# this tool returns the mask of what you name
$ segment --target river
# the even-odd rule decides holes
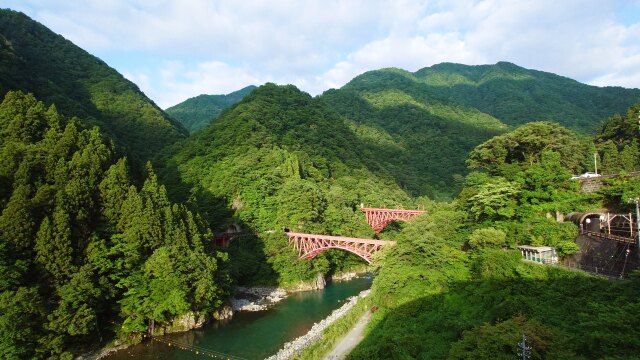
[[[269,310],[254,312],[236,312],[232,319],[225,322],[214,322],[196,330],[168,335],[163,337],[169,341],[185,343],[217,352],[248,359],[262,359],[274,354],[287,342],[307,333],[312,326],[329,315],[331,311],[341,306],[348,297],[353,296],[370,287],[372,279],[368,276],[347,281],[330,284],[323,290],[293,293]],[[159,359],[174,360],[203,359],[202,354],[198,354],[156,341],[146,342],[112,354],[104,358],[108,360],[141,359]]]

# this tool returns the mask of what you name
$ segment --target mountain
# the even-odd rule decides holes
[[[347,122],[370,152],[377,153],[385,168],[393,174],[400,185],[415,196],[427,195],[433,198],[450,198],[460,187],[464,174],[468,172],[465,162],[467,154],[476,146],[494,136],[522,123],[544,119],[551,120],[583,133],[593,131],[606,116],[622,111],[640,97],[640,89],[602,88],[585,85],[557,75],[522,68],[509,63],[500,63],[493,65],[471,66],[445,63],[422,69],[414,73],[394,68],[371,71],[358,76],[341,88],[328,90],[320,98]]]
[[[341,89],[327,91],[320,97],[328,106],[338,113],[356,134],[368,152],[374,153],[382,164],[395,178],[397,183],[415,196],[426,195],[432,198],[450,198],[460,187],[467,170],[465,163],[466,156],[477,145],[490,138],[507,130],[508,126],[492,116],[474,109],[449,102],[436,100],[422,91],[414,91],[415,84],[405,77],[403,71],[390,69],[362,75]],[[365,80],[370,80],[368,88],[364,89]]]
[[[617,87],[599,87],[583,84],[572,79],[551,73],[527,69],[508,62],[499,62],[494,65],[471,66],[458,64],[444,63],[421,69],[413,74],[415,80],[439,98],[475,108],[493,116],[510,125],[519,125],[527,122],[541,120],[552,120],[573,130],[584,133],[593,133],[608,116],[621,112],[640,99],[640,90]]]
[[[61,36],[54,33],[41,24],[18,12],[2,9],[0,13],[0,97],[12,90],[19,90],[32,93],[47,104],[55,104],[58,110],[67,116],[75,116],[92,125],[98,125],[105,134],[111,137],[131,156],[140,160],[148,159],[162,147],[186,136],[187,132],[180,124],[174,121],[140,91],[138,87],[102,61],[83,50]]]
[[[209,95],[203,94],[189,99],[165,110],[170,115],[176,119],[191,133],[192,133],[204,127],[219,116],[222,111],[238,102],[257,87],[252,85],[226,95]]]
[[[288,249],[286,241],[278,232],[284,227],[300,232],[354,236],[370,238],[374,235],[359,207],[361,203],[371,206],[412,206],[412,201],[406,192],[398,186],[393,175],[378,160],[378,155],[367,150],[358,136],[320,99],[314,98],[292,86],[281,86],[266,84],[256,89],[234,106],[223,112],[217,120],[184,141],[164,149],[157,161],[159,177],[176,200],[194,199],[205,218],[216,224],[239,223],[244,229],[260,233],[261,240],[254,244],[248,239],[233,243],[230,251],[231,263],[239,274],[233,275],[242,282],[265,282],[264,275],[275,270],[279,285],[290,285],[299,281],[314,279],[317,273],[359,262],[345,252],[330,252],[319,255],[320,261],[298,262]],[[270,269],[262,270],[259,264],[268,264]],[[262,253],[266,260],[254,259]],[[234,250],[233,246],[249,247]],[[275,230],[274,237],[267,235]]]

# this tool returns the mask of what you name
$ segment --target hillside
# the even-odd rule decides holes
[[[367,72],[355,78],[340,89],[326,91],[321,97],[332,109],[338,112],[358,135],[369,151],[379,154],[387,169],[397,178],[398,183],[416,196],[425,195],[435,198],[450,198],[461,186],[462,177],[467,173],[465,158],[473,148],[491,137],[523,123],[539,120],[551,120],[582,133],[593,132],[606,117],[616,112],[621,112],[640,97],[640,89],[602,88],[585,85],[557,75],[526,69],[507,63],[499,63],[495,65],[471,66],[444,63],[412,73],[398,69],[385,69]]]
[[[267,84],[258,88],[204,129],[184,141],[166,149],[157,161],[165,167],[158,172],[175,199],[196,198],[199,208],[210,222],[217,224],[233,222],[239,223],[246,229],[262,232],[281,229],[285,227],[301,232],[368,237],[374,234],[359,209],[361,203],[373,206],[411,206],[411,199],[396,183],[394,177],[377,162],[377,154],[368,152],[354,132],[321,102],[291,86],[279,86]],[[322,260],[311,262],[298,262],[288,249],[285,240],[279,235],[272,239],[261,235],[261,239],[251,251],[242,250],[249,256],[266,255],[281,284],[312,278],[319,272],[325,272],[351,258],[343,252],[320,254]],[[237,265],[244,271],[256,273],[237,275],[243,281],[253,281],[258,274],[257,259],[250,267],[234,262],[238,255],[231,250],[232,264]]]
[[[432,93],[440,98],[475,108],[491,115],[510,125],[519,125],[527,122],[541,120],[552,120],[564,126],[581,133],[593,133],[608,116],[621,112],[640,99],[640,89],[628,89],[620,87],[599,87],[583,84],[572,79],[551,73],[528,69],[506,62],[499,62],[494,65],[471,66],[458,64],[444,63],[421,69],[413,74],[418,82],[425,85]]]
[[[189,311],[211,312],[219,308],[229,289],[227,257],[213,249],[210,230],[198,215],[183,205],[169,202],[164,186],[158,183],[149,163],[143,187],[135,186],[125,158],[119,158],[112,142],[105,138],[97,127],[87,128],[76,118],[67,118],[57,112],[54,106],[46,106],[32,95],[10,91],[0,105],[0,332],[0,359],[71,359],[118,337],[122,342],[146,328],[149,323],[165,324]]]
[[[525,335],[532,359],[636,359],[640,346],[636,332],[631,326],[639,320],[635,310],[640,304],[640,278],[636,269],[637,249],[633,244],[611,243],[612,254],[598,259],[597,268],[581,262],[582,271],[567,268],[574,260],[568,254],[583,254],[593,245],[577,244],[575,240],[580,231],[576,224],[548,215],[601,208],[604,204],[623,213],[633,209],[627,199],[640,195],[640,182],[637,177],[604,180],[605,186],[597,193],[582,193],[578,182],[569,178],[583,157],[590,155],[593,145],[585,143],[573,132],[553,122],[532,122],[490,139],[473,150],[467,159],[471,169],[481,170],[467,175],[464,187],[455,202],[429,204],[426,209],[427,214],[417,217],[393,235],[398,244],[386,250],[380,255],[370,300],[360,313],[369,310],[374,303],[378,309],[371,316],[365,338],[349,355],[348,359],[518,359],[518,344]],[[635,146],[638,140],[637,115],[640,103],[627,110],[625,117],[613,116],[596,138],[605,141],[625,139]],[[558,265],[550,266],[535,260],[523,261],[518,245],[553,247],[559,258]],[[623,145],[621,153],[633,151],[636,167],[638,163],[637,149],[628,151],[629,145]],[[300,356],[304,359],[316,359],[322,356]],[[314,355],[321,353],[321,346],[317,346]],[[605,270],[610,278],[601,277]]]
[[[368,90],[359,91],[346,86],[342,89],[326,91],[321,97],[331,108],[340,114],[358,136],[363,145],[369,152],[374,153],[387,170],[393,174],[399,184],[415,196],[427,195],[432,198],[451,198],[456,191],[460,189],[464,175],[467,173],[465,162],[466,155],[477,145],[489,138],[508,130],[507,126],[491,116],[474,109],[445,102],[432,100],[427,94],[416,92],[412,95],[408,89],[412,84],[401,85],[377,80]]]
[[[162,147],[186,136],[186,131],[168,116],[139,90],[137,86],[100,60],[20,12],[0,9],[0,97],[11,90],[19,90],[32,93],[39,99],[48,104],[55,104],[58,110],[67,116],[77,116],[86,123],[99,126],[104,133],[110,136],[130,155],[141,160],[148,159]]]
[[[224,95],[207,95],[203,94],[186,100],[183,102],[166,109],[166,113],[172,116],[177,120],[191,133],[203,128],[219,116],[222,111],[238,102],[257,87],[251,85],[237,91]]]

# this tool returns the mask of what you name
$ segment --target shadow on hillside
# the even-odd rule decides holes
[[[278,282],[278,276],[268,262],[265,250],[265,236],[273,236],[273,234],[261,234],[249,224],[234,216],[235,212],[229,205],[228,199],[216,196],[201,186],[195,187],[182,179],[175,160],[160,159],[156,161],[159,180],[166,187],[171,201],[185,203],[199,213],[204,219],[212,230],[214,238],[205,240],[208,248],[226,251],[229,255],[229,262],[231,275],[238,285],[269,285],[276,286]],[[238,232],[238,236],[234,236],[222,247],[215,245],[215,235],[229,231]]]
[[[626,244],[611,240],[592,237],[585,235],[581,235],[576,238],[576,243],[579,247],[580,251],[564,258],[563,264],[566,266],[604,275],[617,277],[621,276],[626,276],[631,272],[640,267],[640,255],[636,246],[632,244]]]
[[[517,358],[517,344],[525,333],[533,350],[531,359],[583,358],[635,358],[640,352],[640,342],[636,328],[640,317],[637,310],[640,305],[640,282],[636,279],[624,281],[613,281],[550,268],[548,280],[516,279],[488,279],[455,283],[445,289],[442,293],[422,297],[394,308],[387,308],[379,303],[381,310],[374,314],[371,328],[365,338],[348,357],[348,359],[513,359]],[[419,291],[420,285],[409,285],[392,293],[387,289],[388,297],[398,298]]]
[[[355,135],[363,147],[362,156],[367,166],[368,170],[391,179],[399,186],[415,196],[427,195],[431,198],[450,198],[458,189],[461,184],[456,183],[456,174],[461,178],[468,171],[465,162],[467,154],[481,143],[503,131],[480,127],[436,115],[415,104],[396,104],[378,109],[354,92],[347,93],[336,97],[333,92],[327,92],[325,101],[340,114],[356,123]],[[366,127],[359,130],[357,126]],[[399,87],[394,89],[403,90]]]

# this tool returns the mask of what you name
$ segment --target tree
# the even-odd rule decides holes
[[[509,219],[513,218],[516,214],[517,200],[520,190],[519,186],[502,178],[495,178],[495,179],[480,186],[476,195],[469,198],[467,202],[470,207],[468,211],[477,221]]]
[[[505,245],[506,239],[506,235],[503,231],[492,228],[483,228],[474,230],[470,236],[468,242],[470,247],[474,248],[495,247],[499,248]]]
[[[47,217],[43,220],[38,231],[35,247],[36,255],[36,261],[48,272],[55,282],[59,284],[69,278],[76,269],[72,256],[74,251],[72,244],[70,222],[68,214],[61,207],[56,207],[51,220]]]
[[[582,144],[572,132],[557,124],[549,122],[533,122],[521,126],[509,133],[494,137],[478,146],[469,154],[467,162],[468,166],[473,169],[484,169],[493,175],[506,175],[505,166],[509,164],[518,164],[523,167],[530,167],[541,160],[543,152],[551,150],[559,154],[562,166],[575,172],[580,169],[584,155]]]
[[[531,349],[531,359],[567,358],[576,356],[564,348],[563,343],[566,339],[550,328],[534,320],[529,320],[522,316],[518,316],[495,324],[484,324],[464,332],[462,339],[452,345],[448,359],[481,359],[485,358],[510,360],[518,358],[517,346],[524,333],[527,338],[527,344]]]
[[[123,216],[123,204],[128,194],[131,182],[127,168],[126,157],[118,160],[116,164],[112,165],[107,171],[103,179],[99,185],[102,207],[102,213],[112,228],[116,229]]]
[[[37,346],[38,335],[42,325],[44,316],[44,311],[41,298],[36,287],[20,287],[15,290],[4,291],[0,292],[0,357],[4,359],[21,359],[34,357]]]

